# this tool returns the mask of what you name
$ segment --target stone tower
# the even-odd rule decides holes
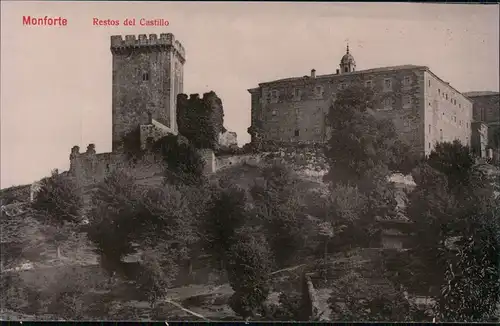
[[[112,70],[112,148],[114,152],[123,148],[123,140],[136,132],[141,124],[148,124],[153,119],[170,129],[172,133],[177,134],[176,117],[176,105],[177,95],[183,92],[183,66],[185,62],[185,51],[180,42],[175,40],[174,35],[170,34],[161,34],[158,38],[156,34],[134,36],[136,35],[126,35],[124,40],[121,36],[111,36]]]
[[[354,72],[356,68],[356,64],[353,56],[350,54],[349,49],[349,45],[347,45],[347,48],[346,53],[342,58],[340,64],[340,73],[347,73]]]

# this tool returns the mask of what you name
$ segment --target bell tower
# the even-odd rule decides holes
[[[347,44],[346,54],[342,57],[340,64],[340,71],[339,69],[340,74],[354,72],[356,69],[356,63],[353,56],[350,54],[349,45]]]

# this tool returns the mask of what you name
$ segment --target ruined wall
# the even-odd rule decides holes
[[[463,144],[470,146],[471,138],[472,106],[472,102],[452,87],[429,71],[425,73],[425,135],[425,153],[428,155],[435,146],[437,142],[451,142],[458,139]]]
[[[185,50],[172,34],[161,34],[159,38],[154,33],[148,36],[140,34],[138,39],[133,35],[125,35],[125,40],[120,36],[111,36],[111,51],[113,56],[112,65],[112,90],[113,152],[122,148],[122,139],[135,130],[139,125],[148,123],[148,113],[156,120],[176,131],[175,107],[177,94],[182,92],[183,65],[185,61]]]
[[[140,135],[141,149],[144,150],[150,147],[156,141],[166,136],[171,134],[175,135],[177,133],[173,130],[163,125],[157,121],[153,119],[150,124],[140,125]]]
[[[237,134],[235,132],[225,131],[227,132],[220,133],[219,136],[219,145],[222,147],[227,147],[229,148],[238,146],[237,138]]]
[[[185,94],[179,94],[177,105],[177,123],[179,133],[186,137],[196,148],[204,148],[217,149],[219,144],[219,135],[227,131],[223,126],[223,118],[224,116],[222,102],[215,92],[212,91],[204,94],[202,98],[197,94],[191,94],[189,97]]]

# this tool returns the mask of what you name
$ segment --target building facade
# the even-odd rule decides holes
[[[317,75],[314,69],[307,76],[283,79],[261,83],[255,88],[249,89],[251,96],[251,125],[249,129],[253,142],[257,137],[263,141],[319,143],[326,141],[328,137],[327,115],[330,107],[334,104],[337,92],[356,84],[373,89],[376,105],[375,109],[380,116],[392,119],[402,139],[409,143],[415,151],[428,155],[437,142],[459,140],[464,144],[471,145],[472,101],[441,79],[424,66],[407,65],[372,69],[357,71],[355,59],[347,47],[346,53],[342,58],[335,74]]]
[[[473,120],[479,122],[486,124],[488,129],[488,147],[492,148],[496,148],[500,142],[499,136],[500,124],[500,93],[496,92],[471,92],[466,94],[473,102]]]
[[[120,150],[123,144],[123,139],[131,133],[135,132],[139,125],[151,124],[153,120],[175,134],[177,133],[176,118],[176,105],[177,95],[183,92],[183,68],[185,61],[185,52],[181,43],[171,34],[152,34],[148,35],[142,34],[137,39],[135,35],[126,35],[124,40],[122,36],[111,36],[112,70],[112,145],[113,151]]]

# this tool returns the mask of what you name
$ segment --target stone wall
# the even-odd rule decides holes
[[[161,34],[159,38],[153,34],[148,37],[140,34],[138,39],[133,35],[126,35],[125,40],[120,36],[111,36],[112,68],[112,117],[113,151],[121,149],[123,139],[140,125],[148,123],[148,113],[153,118],[171,129],[176,130],[175,108],[177,95],[182,92],[183,65],[185,60],[185,53],[181,44],[176,40],[172,34]]]
[[[488,147],[495,147],[495,137],[498,132],[500,128],[500,93],[492,93],[494,94],[478,95],[471,95],[470,97],[473,102],[474,120],[477,121],[484,122],[488,127],[488,139],[489,140]]]
[[[473,152],[479,157],[483,158],[487,156],[488,140],[488,126],[482,122],[475,121],[471,123],[472,132],[471,135],[471,147]]]
[[[97,154],[94,147],[92,143],[84,153],[80,153],[78,146],[73,147],[70,157],[70,167],[69,174],[74,177],[79,187],[83,187],[101,182],[114,171],[125,169],[137,179],[142,179],[152,177],[157,175],[161,175],[163,171],[162,162],[158,161],[153,155],[146,155],[136,162],[130,161],[125,154],[119,153],[101,153]]]
[[[248,154],[244,155],[222,155],[216,157],[216,170],[219,170],[241,164],[246,164],[250,165],[255,166],[261,162],[261,155],[257,154]]]
[[[217,149],[219,142],[219,134],[226,132],[223,123],[223,119],[224,115],[222,102],[215,92],[211,91],[203,94],[202,98],[197,94],[191,94],[189,97],[185,94],[179,94],[177,101],[177,123],[179,133],[186,137],[192,144],[198,148],[206,148]]]
[[[375,110],[379,116],[392,120],[401,138],[410,144],[415,151],[425,153],[429,151],[429,142],[432,148],[436,140],[440,138],[439,130],[443,130],[443,139],[459,139],[465,143],[470,141],[471,102],[447,83],[438,78],[425,66],[406,65],[365,70],[348,73],[315,76],[315,74],[262,83],[256,88],[250,89],[252,110],[251,118],[252,124],[250,128],[253,142],[259,137],[266,141],[309,142],[323,142],[328,138],[329,127],[326,123],[326,116],[331,106],[335,103],[336,95],[341,90],[354,85],[367,87],[373,90],[376,104]],[[426,131],[431,124],[431,132]],[[446,113],[442,116],[443,109]]]
[[[151,146],[156,141],[166,136],[171,134],[175,135],[176,131],[166,126],[155,120],[153,118],[149,124],[140,125],[140,135],[141,149],[143,150]]]
[[[329,109],[334,103],[337,93],[343,89],[353,85],[365,86],[371,88],[374,92],[377,105],[376,109],[381,115],[392,119],[403,137],[412,142],[418,141],[422,142],[419,109],[422,105],[423,84],[422,80],[425,67],[411,66],[401,66],[366,70],[346,74],[315,76],[307,76],[300,78],[293,78],[260,84],[258,88],[249,90],[252,95],[252,127],[254,123],[261,128],[265,140],[323,142],[327,139],[328,129],[326,119]]]
[[[459,92],[452,87],[449,83],[445,82],[431,72],[426,70],[424,83],[425,91],[424,105],[425,109],[425,120],[423,124],[425,136],[425,153],[429,155],[437,142],[450,142],[457,140],[470,147],[471,141],[472,102]]]

